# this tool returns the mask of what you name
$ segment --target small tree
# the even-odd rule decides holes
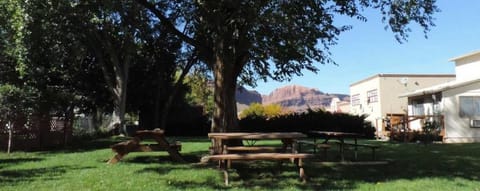
[[[258,103],[252,103],[249,107],[241,112],[240,117],[240,118],[253,117],[260,117],[268,119],[271,118],[279,116],[283,113],[283,109],[280,105],[276,104],[272,104],[264,106],[262,104]]]
[[[15,122],[19,117],[23,116],[28,115],[33,111],[32,104],[30,104],[33,99],[33,89],[27,88],[21,89],[13,85],[7,84],[0,86],[0,114],[1,112],[0,119],[1,124],[5,124],[9,135],[8,140],[7,153],[10,153],[11,149],[13,135],[13,131]]]
[[[203,107],[205,113],[210,117],[212,116],[214,108],[213,97],[213,87],[209,86],[209,82],[212,80],[208,73],[204,68],[197,67],[191,74],[185,77],[185,83],[190,89],[186,96],[187,102],[193,105],[199,105]]]
[[[264,108],[264,114],[267,118],[271,118],[279,116],[283,114],[284,110],[282,106],[278,104],[271,104],[269,105],[265,105]]]
[[[433,142],[438,136],[440,131],[440,125],[434,120],[432,121],[427,121],[423,124],[422,133],[423,133],[420,138],[421,138],[425,145],[426,144]]]

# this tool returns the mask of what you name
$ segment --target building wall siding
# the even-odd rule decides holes
[[[456,64],[455,71],[457,75],[457,80],[460,81],[464,81],[468,80],[477,79],[480,75],[480,69],[479,71],[480,65],[480,54],[478,54],[458,60],[456,60]]]
[[[381,111],[380,112],[379,104],[381,100],[375,103],[368,103],[367,100],[367,92],[371,90],[377,89],[379,92],[379,78],[372,78],[372,79],[365,81],[364,82],[350,87],[350,95],[351,97],[358,94],[360,97],[360,104],[358,105],[351,105],[350,112],[355,115],[362,115],[366,114],[368,115],[367,120],[374,122],[374,119],[379,116]]]
[[[480,83],[475,83],[469,85],[448,90],[443,92],[443,112],[445,116],[445,121],[446,133],[444,139],[445,142],[455,143],[456,142],[480,142],[480,128],[470,128],[470,118],[464,117],[460,117],[459,112],[459,96],[480,96]]]

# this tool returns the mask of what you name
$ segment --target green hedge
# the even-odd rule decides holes
[[[307,112],[301,113],[294,113],[280,116],[268,119],[261,116],[248,116],[240,120],[239,124],[241,131],[248,132],[302,132],[307,133],[312,130],[327,131],[333,131],[346,132],[359,133],[364,135],[368,138],[373,138],[374,136],[375,129],[369,121],[365,121],[366,116],[359,116],[342,113],[332,113],[321,110],[308,110]]]

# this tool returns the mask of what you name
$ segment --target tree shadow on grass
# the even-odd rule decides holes
[[[30,162],[37,162],[45,159],[41,158],[7,158],[5,159],[0,159],[0,170],[5,167],[9,166],[16,165],[23,163]]]
[[[132,139],[128,137],[109,137],[107,138],[103,138],[91,140],[84,140],[73,143],[62,149],[54,150],[51,151],[58,152],[63,152],[67,153],[72,152],[83,152],[101,149],[106,149],[117,143],[128,140]]]
[[[144,164],[165,163],[179,163],[177,164],[186,163],[196,163],[200,162],[200,160],[201,156],[206,154],[207,153],[202,151],[194,152],[186,152],[184,153],[180,152],[180,154],[184,162],[181,162],[175,161],[170,157],[166,151],[162,151],[158,152],[149,152],[148,155],[144,155],[136,156],[127,155],[119,162],[130,163]]]
[[[145,156],[140,156],[128,157],[128,154],[125,158],[120,161],[122,163],[126,163],[145,164],[156,164],[161,163],[159,164],[166,163],[179,163],[175,161],[169,156],[155,156],[151,155]]]
[[[256,161],[236,162],[232,164],[232,168],[229,169],[230,179],[231,184],[236,187],[241,187],[246,188],[249,190],[265,189],[268,190],[281,190],[287,188],[294,188],[300,190],[304,190],[307,184],[303,183],[302,182],[299,176],[299,168],[294,164],[287,160],[285,161]]]
[[[220,176],[215,175],[213,176],[205,176],[201,173],[197,171],[207,170],[208,172],[210,167],[204,164],[194,163],[164,163],[154,167],[148,167],[141,170],[137,171],[137,173],[156,173],[162,176],[162,181],[165,181],[165,184],[173,190],[188,190],[194,188],[203,188],[206,190],[224,190],[229,187],[225,187],[219,179]],[[199,176],[190,174],[192,171],[201,174],[202,178],[198,179],[189,177],[192,176]],[[178,177],[179,171],[187,171],[187,173],[183,176]]]
[[[471,181],[480,181],[480,175],[477,174],[480,170],[480,161],[479,154],[472,152],[476,147],[473,145],[465,146],[449,145],[431,145],[427,146],[403,145],[391,145],[390,148],[397,147],[392,150],[384,150],[382,155],[392,161],[387,165],[314,165],[310,164],[306,171],[307,175],[309,172],[312,178],[306,186],[307,189],[316,190],[325,190],[355,189],[357,184],[372,183],[370,184],[386,183],[398,180],[406,180],[413,181],[423,179],[440,179],[451,180],[455,178],[459,178]],[[468,148],[470,146],[474,147]]]
[[[0,170],[0,185],[12,185],[21,184],[25,182],[35,181],[42,180],[53,180],[60,179],[62,175],[69,171],[75,170],[79,170],[86,169],[94,167],[85,167],[63,166],[56,166],[52,167],[49,167],[29,169],[2,170]]]
[[[219,179],[220,176],[205,176],[204,179],[197,180],[193,180],[188,177],[188,174],[186,177],[179,179],[174,176],[167,175],[176,171],[187,171],[194,170],[192,171],[210,170],[211,165],[200,164],[200,158],[208,152],[204,151],[195,151],[193,152],[181,152],[181,155],[185,162],[176,162],[171,159],[169,155],[164,152],[161,156],[156,156],[151,154],[147,155],[137,156],[131,157],[123,162],[127,163],[148,164],[159,164],[152,167],[148,167],[141,170],[137,171],[137,173],[149,173],[153,172],[163,176],[166,175],[164,180],[166,184],[174,190],[188,190],[194,188],[205,188],[208,190],[224,190],[229,187],[225,187]]]
[[[396,144],[387,144],[382,146],[379,155],[381,160],[386,160],[391,162],[386,165],[344,165],[340,164],[326,165],[319,163],[315,163],[307,162],[305,166],[305,173],[310,177],[306,183],[301,183],[298,178],[298,169],[293,165],[288,163],[277,166],[276,162],[264,161],[242,163],[234,164],[229,172],[231,183],[233,188],[245,188],[253,190],[261,189],[270,190],[290,188],[302,190],[346,190],[357,189],[358,185],[384,183],[393,182],[399,180],[416,181],[420,180],[427,181],[431,180],[434,182],[438,179],[450,180],[457,178],[468,181],[480,182],[480,152],[471,152],[480,149],[480,144],[462,145],[430,145],[426,146],[422,145]],[[188,188],[192,186],[201,186],[205,187],[205,184],[199,184],[195,182],[183,181],[178,181],[173,183],[179,188]],[[224,189],[230,187],[221,187],[222,183],[214,182],[211,187],[213,189]],[[369,152],[361,153],[370,156]],[[220,170],[218,176],[222,177]]]
[[[61,147],[44,148],[38,151],[38,153],[43,154],[69,153],[83,152],[87,152],[100,149],[107,149],[111,147],[111,146],[115,144],[126,140],[130,140],[130,138],[126,137],[110,137],[106,138],[102,138],[89,140],[77,140],[67,146]]]
[[[251,161],[243,163],[234,163],[232,167],[229,171],[231,186],[225,186],[222,171],[219,170],[215,164],[202,164],[198,163],[184,164],[171,164],[173,163],[164,164],[154,167],[149,167],[137,172],[142,173],[154,172],[166,177],[164,181],[168,182],[168,186],[172,186],[174,190],[186,190],[194,188],[203,188],[207,190],[224,190],[232,188],[243,188],[249,190],[256,190],[260,189],[271,190],[281,190],[286,188],[284,187],[293,187],[302,190],[307,187],[300,181],[298,168],[287,160],[280,164],[274,161]],[[211,171],[215,171],[214,175],[210,174],[199,179],[195,178],[190,179],[187,177],[183,177],[179,178],[175,176],[170,177],[168,174],[175,173],[178,171],[189,171],[192,170],[200,174],[202,170]]]
[[[176,180],[170,181],[170,186],[175,187],[176,190],[188,190],[194,188],[200,188],[198,187],[204,188],[208,188],[208,190],[226,190],[228,187],[220,185],[218,181],[215,178],[211,177],[206,177],[208,178],[204,181],[200,182],[184,181],[180,180]]]
[[[126,163],[151,164],[159,163],[159,166],[145,168],[137,173],[154,172],[164,176],[174,171],[190,170],[194,169],[203,170],[215,168],[213,169],[219,173],[214,177],[206,176],[204,180],[198,181],[186,179],[171,179],[167,177],[168,181],[168,185],[181,190],[199,187],[215,190],[224,190],[224,189],[240,187],[252,190],[264,189],[269,190],[280,190],[286,187],[292,187],[301,190],[321,190],[325,187],[335,189],[344,189],[353,188],[353,183],[339,186],[332,184],[327,180],[302,183],[299,177],[299,169],[293,164],[288,161],[259,161],[235,162],[229,170],[231,186],[224,186],[222,171],[219,170],[214,163],[206,165],[198,163],[201,155],[206,153],[199,150],[199,152],[191,152],[187,154],[181,154],[188,163],[177,163],[172,161],[168,155],[156,156],[149,155],[147,156],[135,156],[122,161]]]
[[[70,144],[65,147],[55,148],[48,148],[44,149],[44,152],[53,153],[63,153],[80,152],[84,152],[101,149],[106,149],[111,148],[112,145],[125,141],[133,139],[131,137],[112,136],[110,137],[100,138],[88,140],[78,140],[74,141]],[[206,137],[166,137],[168,142],[173,143],[176,141],[192,143],[208,143],[211,141]]]

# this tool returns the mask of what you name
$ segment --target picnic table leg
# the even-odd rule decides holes
[[[229,180],[228,173],[227,169],[222,170],[224,171],[224,175],[225,185],[228,186],[229,184]]]
[[[342,138],[340,138],[340,152],[341,162],[344,162],[344,139]]]
[[[355,136],[354,140],[355,144],[354,159],[357,160],[357,150],[358,152],[357,143],[357,139]]]
[[[220,166],[221,170],[222,169],[224,176],[225,185],[228,186],[229,184],[229,179],[228,170],[230,162],[230,160],[219,160]]]
[[[326,138],[325,136],[325,140],[321,143],[324,144],[328,144],[328,142],[330,138],[328,135]],[[325,148],[324,151],[326,157],[327,152]],[[314,141],[316,145],[316,139],[314,136]]]
[[[327,153],[327,148],[323,148],[324,153],[323,151],[324,155],[325,160],[329,159],[328,158]]]
[[[124,155],[120,154],[116,154],[115,156],[110,159],[107,163],[110,164],[115,164],[122,159]]]
[[[297,142],[292,140],[291,143],[292,151],[291,149],[292,153],[298,153],[299,151],[297,149],[298,145],[297,147]]]
[[[298,153],[296,141],[291,140],[291,153]],[[293,163],[295,163],[295,158],[291,158],[290,161]]]
[[[307,182],[306,181],[306,177],[303,166],[303,162],[301,158],[299,158],[298,161],[299,175],[303,183]]]

